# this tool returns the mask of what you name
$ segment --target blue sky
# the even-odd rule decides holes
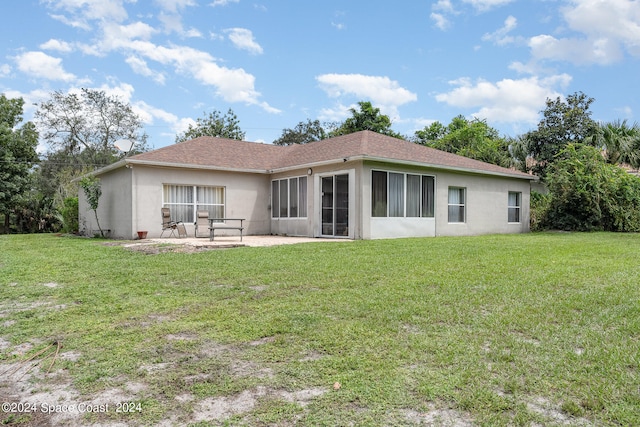
[[[306,1],[218,0],[20,0],[3,5],[3,24],[0,28],[0,92],[11,98],[22,97],[26,103],[25,119],[29,120],[35,111],[33,104],[48,98],[53,90],[76,91],[84,87],[103,90],[131,104],[144,122],[150,145],[156,149],[174,143],[176,135],[196,119],[214,110],[224,113],[230,108],[236,113],[247,140],[270,143],[302,120],[341,121],[350,116],[349,110],[359,101],[370,101],[393,119],[393,129],[408,136],[437,120],[447,125],[456,114],[484,119],[504,135],[516,136],[535,128],[546,100],[580,91],[595,99],[591,109],[597,121],[627,120],[633,123],[640,120],[640,1],[622,0],[525,1],[493,0],[386,1],[342,0]]]

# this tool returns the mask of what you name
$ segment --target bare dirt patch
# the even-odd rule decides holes
[[[549,423],[555,425],[560,425],[583,426],[583,427],[592,426],[592,423],[586,419],[572,417],[561,410],[548,400],[542,397],[538,397],[528,401],[526,404],[529,411],[541,415],[548,420]]]
[[[473,427],[474,425],[468,415],[452,409],[439,409],[435,407],[425,412],[420,412],[412,410],[407,410],[403,411],[406,420],[414,424],[427,426],[450,427]]]
[[[284,390],[277,390],[262,386],[259,386],[252,389],[244,391],[233,396],[212,398],[204,399],[196,404],[194,421],[204,421],[209,420],[224,421],[232,416],[247,413],[254,409],[261,399],[280,399],[288,402],[297,404],[303,407],[307,405],[312,399],[322,395],[328,390],[319,388],[301,390],[293,392],[289,392]]]

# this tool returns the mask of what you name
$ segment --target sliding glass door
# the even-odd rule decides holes
[[[349,236],[349,174],[339,174],[341,175],[325,176],[321,178],[321,210],[322,232],[322,236]]]

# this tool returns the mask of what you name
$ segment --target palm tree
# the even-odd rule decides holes
[[[617,121],[606,123],[601,123],[596,134],[589,138],[591,143],[603,150],[604,157],[608,163],[615,164],[627,164],[637,170],[640,166],[640,126],[637,122],[629,126],[626,120],[615,120]]]

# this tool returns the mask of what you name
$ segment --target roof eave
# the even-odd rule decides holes
[[[317,162],[313,162],[271,169],[267,173],[280,173],[305,168],[309,168],[325,166],[336,164],[340,164],[349,161],[375,161],[379,162],[399,164],[408,166],[425,167],[443,170],[467,173],[487,175],[498,176],[502,177],[535,181],[539,180],[538,176],[514,173],[491,171],[469,168],[450,166],[438,164],[404,160],[382,157],[363,155],[351,156]]]
[[[264,174],[268,174],[270,171],[263,169],[241,168],[226,167],[211,165],[200,165],[188,163],[177,163],[167,162],[151,161],[128,159],[126,163],[132,166],[137,165],[168,168],[193,169],[219,171]]]
[[[383,157],[366,156],[362,156],[363,160],[375,161],[401,164],[411,166],[427,167],[437,169],[459,172],[477,174],[497,176],[511,178],[529,180],[538,180],[538,176],[515,173],[492,171],[486,170],[454,166],[421,162],[387,158]]]
[[[92,176],[98,176],[103,174],[120,168],[125,166],[129,161],[129,159],[123,159],[116,162],[99,169],[93,171],[85,174],[79,177],[73,179],[72,182],[78,182],[85,177]]]

